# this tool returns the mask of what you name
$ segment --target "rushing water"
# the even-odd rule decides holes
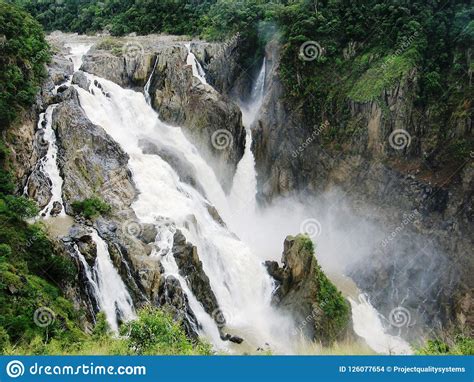
[[[113,331],[118,332],[118,321],[125,321],[135,317],[133,302],[123,281],[112,263],[106,242],[101,238],[95,230],[91,229],[90,234],[97,248],[97,257],[94,267],[90,267],[83,256],[76,247],[76,253],[84,268],[86,276],[101,310],[105,313],[107,321]],[[57,162],[58,156],[58,148],[56,142],[56,134],[52,127],[53,113],[58,104],[51,104],[45,112],[40,114],[38,124],[38,130],[43,132],[43,140],[48,146],[46,154],[38,163],[39,168],[51,182],[51,198],[49,202],[38,215],[49,221],[65,218],[65,213],[62,196],[62,190],[63,182]],[[75,71],[79,70],[82,63],[82,57],[90,48],[92,44],[75,43],[64,45],[70,49],[71,54],[67,56],[73,63]],[[61,211],[56,218],[51,218],[51,211],[58,202],[61,207]],[[58,87],[63,85],[70,86],[71,77],[65,83],[55,87],[54,92],[56,92]],[[25,193],[27,193],[28,183],[25,187]]]
[[[359,294],[357,301],[349,297],[349,300],[351,305],[354,330],[358,335],[365,339],[366,343],[377,353],[390,354],[411,354],[412,352],[411,348],[404,340],[397,336],[393,336],[387,333],[382,321],[382,317],[370,303],[364,294]]]
[[[218,329],[212,317],[206,313],[180,274],[171,250],[176,229],[180,229],[189,241],[197,246],[200,258],[227,323],[227,331],[244,337],[247,351],[268,343],[274,352],[291,353],[296,351],[297,339],[290,335],[296,324],[271,307],[273,283],[262,264],[261,255],[253,247],[246,245],[251,242],[247,221],[263,219],[257,208],[256,199],[257,186],[254,155],[251,150],[252,138],[251,126],[259,112],[265,92],[266,64],[264,60],[248,103],[241,106],[246,134],[246,145],[243,157],[238,165],[230,195],[225,194],[214,173],[193,145],[185,137],[180,128],[170,126],[160,121],[157,114],[150,106],[149,88],[152,80],[154,68],[146,84],[143,94],[125,89],[107,80],[87,74],[92,80],[97,79],[109,97],[101,91],[89,92],[78,87],[81,105],[91,121],[103,127],[122,147],[130,155],[129,166],[140,195],[132,207],[141,222],[155,224],[158,229],[155,248],[151,255],[161,260],[167,276],[173,276],[179,281],[202,328],[202,333],[220,350],[232,349],[231,343],[221,341]],[[92,229],[91,235],[97,247],[97,259],[94,267],[90,268],[83,256],[77,252],[100,307],[113,330],[117,330],[119,321],[131,319],[135,316],[132,300],[123,281],[112,263],[105,241]],[[363,296],[357,300],[350,299],[353,312],[354,329],[374,351],[384,353],[408,353],[411,349],[402,339],[386,334],[379,314]],[[55,105],[51,105],[40,117],[40,125],[45,120],[45,138],[49,144],[48,153],[43,161],[43,170],[51,181],[53,197],[43,212],[48,216],[55,200],[62,204],[62,181],[56,161],[57,151],[54,132],[50,126]],[[143,154],[143,143],[155,145],[160,150],[171,151],[185,162],[201,185],[201,192],[181,179],[179,171],[157,154]],[[86,44],[69,44],[75,72],[80,68],[83,56],[91,46]],[[188,51],[187,64],[192,66],[193,75],[206,85],[205,72],[190,50],[190,44],[186,44]],[[210,215],[208,204],[215,206],[231,230],[220,224]],[[279,223],[273,220],[263,222],[270,225]],[[294,227],[295,234],[299,227]]]
[[[199,62],[191,51],[190,43],[185,44],[185,45],[188,51],[187,61],[187,65],[191,65],[192,67],[193,76],[194,76],[199,79],[201,83],[206,84],[207,84],[207,82],[205,76],[205,72]]]
[[[157,114],[147,103],[143,94],[128,90],[104,79],[90,76],[99,81],[110,98],[97,91],[93,94],[82,89],[78,89],[82,106],[91,121],[103,127],[124,149],[130,156],[129,165],[136,185],[141,194],[133,205],[136,214],[141,221],[156,224],[161,235],[169,235],[159,222],[164,218],[173,222],[197,248],[204,269],[210,280],[211,285],[228,324],[228,332],[240,334],[250,341],[255,341],[257,346],[266,342],[271,343],[277,351],[292,351],[288,337],[292,323],[284,318],[270,306],[273,283],[260,260],[250,249],[231,232],[216,221],[208,211],[208,203],[213,204],[225,220],[229,213],[228,200],[214,173],[195,148],[185,137],[181,129],[167,125],[159,120]],[[144,154],[140,146],[143,141],[167,148],[184,160],[194,169],[196,178],[202,184],[206,197],[188,184],[181,181],[178,173],[158,155]],[[177,274],[169,250],[161,255],[167,273]],[[199,307],[195,312],[199,319],[206,315]],[[212,339],[216,333],[206,332]]]
[[[113,264],[110,258],[107,244],[98,234],[93,228],[90,234],[96,245],[97,251],[97,256],[95,265],[91,268],[76,246],[76,253],[83,266],[86,276],[101,310],[105,315],[108,323],[110,327],[114,332],[118,332],[118,322],[133,319],[135,316],[132,299],[124,283]]]
[[[51,197],[49,202],[40,213],[40,216],[49,217],[55,203],[59,203],[61,207],[60,215],[65,215],[62,197],[62,187],[63,181],[57,163],[58,149],[56,143],[56,136],[52,126],[52,118],[53,112],[57,105],[58,104],[49,105],[44,113],[40,114],[38,125],[38,129],[43,132],[43,137],[42,142],[47,142],[48,147],[46,155],[41,160],[40,169],[47,177],[51,182]],[[45,123],[45,127],[42,127],[43,123]]]

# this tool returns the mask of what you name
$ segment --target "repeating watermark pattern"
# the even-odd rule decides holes
[[[330,121],[326,120],[318,126],[314,128],[312,134],[301,144],[295,149],[292,153],[293,158],[296,158],[303,153],[303,152],[321,133],[321,132],[329,127],[329,122]]]
[[[321,57],[324,53],[323,49],[318,42],[314,41],[306,41],[300,46],[299,53],[299,58],[304,61],[312,61],[317,59]]]
[[[404,214],[403,219],[400,225],[398,226],[383,240],[382,241],[381,245],[385,248],[389,243],[397,237],[400,232],[402,232],[405,227],[410,224],[422,215],[420,213],[416,208],[415,210],[409,214]]]
[[[387,67],[395,58],[396,57],[400,55],[410,47],[415,39],[419,36],[420,32],[418,30],[408,37],[406,37],[402,43],[399,48],[396,49],[392,56],[391,56],[382,64],[381,68],[385,71]]]
[[[402,150],[410,146],[411,142],[411,136],[406,130],[402,129],[397,129],[393,131],[392,132],[389,137],[389,143],[392,148],[396,150]]]
[[[218,51],[216,53],[212,58],[213,61],[221,58],[224,57],[228,49],[236,44],[240,38],[240,33],[238,33],[235,35],[229,40],[225,42],[220,46]]]
[[[41,307],[37,309],[36,309],[34,313],[33,319],[36,325],[43,328],[49,326],[54,323],[55,319],[55,313],[49,308],[45,307]]]
[[[403,307],[399,306],[391,310],[390,314],[389,315],[389,321],[391,325],[398,328],[407,327],[408,327],[411,321],[411,315],[409,310]]]
[[[122,229],[125,234],[130,237],[134,239],[138,238],[142,235],[143,229],[143,227],[141,223],[136,220],[132,219],[129,219],[122,224]]]
[[[4,35],[0,35],[0,47],[2,47],[6,44],[7,40],[6,36]]]
[[[213,147],[218,150],[223,150],[227,148],[232,145],[233,141],[233,137],[230,131],[229,131],[225,129],[219,129],[214,132],[211,137],[211,142]]]
[[[300,226],[300,232],[302,232],[306,234],[313,239],[321,235],[322,229],[321,223],[316,219],[314,218],[308,218],[303,221]]]
[[[227,318],[225,312],[220,308],[218,308],[214,310],[211,315],[216,324],[218,328],[224,328],[227,322]]]
[[[137,59],[144,55],[144,50],[143,46],[139,43],[135,42],[127,42],[122,48],[122,50],[123,56],[127,57],[131,59]]]
[[[7,375],[11,378],[17,378],[24,375],[25,370],[24,366],[22,362],[17,360],[13,360],[8,363],[6,367],[6,371]]]

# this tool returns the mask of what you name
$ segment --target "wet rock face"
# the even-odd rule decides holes
[[[28,179],[27,186],[28,184],[28,196],[37,202],[39,208],[42,209],[48,204],[52,196],[51,187],[51,182],[44,173],[37,168],[35,168]]]
[[[291,105],[284,99],[285,91],[278,72],[279,62],[278,50],[269,45],[266,54],[268,65],[267,90],[259,119],[255,122],[252,149],[255,155],[260,202],[269,202],[280,196],[294,195],[300,193],[319,196],[328,191],[341,190],[348,194],[347,202],[352,204],[363,219],[369,219],[389,232],[403,225],[404,217],[418,211],[420,216],[403,231],[410,231],[406,238],[399,237],[353,269],[347,269],[361,290],[369,293],[377,309],[387,316],[393,308],[404,304],[403,296],[410,295],[409,309],[418,317],[418,323],[445,322],[456,320],[456,309],[460,304],[452,294],[462,296],[473,288],[471,274],[474,267],[470,249],[473,245],[472,192],[474,167],[471,160],[455,173],[443,174],[436,165],[438,153],[446,149],[446,142],[440,141],[441,149],[432,147],[439,139],[431,127],[437,124],[428,113],[420,112],[416,107],[417,72],[412,71],[391,89],[381,93],[382,106],[376,102],[360,103],[348,101],[347,106],[349,122],[343,120],[337,111],[327,110],[331,118],[326,127],[322,122],[329,118],[324,114],[316,121],[308,116],[304,105]],[[402,243],[413,238],[418,242],[431,242],[436,249],[435,264],[444,264],[448,268],[432,267],[420,248],[410,248]],[[389,136],[396,129],[407,130],[411,137],[411,144],[403,150],[396,150],[390,145]],[[453,135],[470,137],[469,123],[453,115]],[[349,139],[340,137],[336,139],[326,134],[335,125],[342,134],[346,128],[352,128]],[[416,264],[408,273],[399,272],[408,263]],[[433,278],[433,287],[428,290],[425,286],[427,277]],[[391,285],[396,285],[391,294],[385,292]],[[418,166],[420,162],[426,163],[428,169]],[[342,147],[334,149],[335,141]],[[435,153],[426,158],[428,152]]]
[[[177,230],[174,236],[172,252],[178,266],[181,275],[185,278],[188,283],[190,288],[198,301],[202,304],[205,310],[209,315],[213,316],[213,313],[217,311],[219,307],[215,295],[211,288],[209,279],[203,270],[202,263],[199,258],[196,247],[186,241],[186,239],[181,231]]]
[[[290,314],[295,319],[295,336],[299,331],[309,338],[327,344],[353,335],[349,304],[321,271],[313,252],[313,245],[308,237],[301,235],[295,237],[289,236],[285,239],[282,260],[283,266],[279,267],[277,262],[269,261],[265,263],[269,273],[277,283],[277,287],[273,295],[272,304]]]
[[[234,172],[239,161],[243,155],[245,144],[245,130],[242,125],[240,109],[228,97],[223,95],[210,86],[201,84],[197,78],[193,77],[191,68],[186,62],[188,52],[182,41],[157,40],[152,43],[146,37],[142,39],[138,38],[136,42],[144,51],[137,55],[128,55],[125,51],[119,57],[106,50],[94,48],[85,56],[82,70],[110,80],[124,87],[130,87],[141,92],[151,75],[149,90],[152,107],[159,112],[161,120],[169,124],[181,126],[204,157],[209,159],[209,163],[226,190],[230,189]],[[217,46],[205,43],[197,42],[191,45],[193,51],[201,51],[204,46],[209,54],[220,54]],[[75,81],[83,88],[88,84],[76,72]]]
[[[178,280],[172,276],[168,276],[164,280],[160,287],[157,299],[154,301],[157,306],[163,307],[171,312],[175,320],[182,322],[186,333],[190,338],[198,338],[198,329],[200,328],[197,319],[189,306],[189,302],[187,297],[183,291]]]
[[[117,209],[124,210],[128,209],[136,194],[127,166],[128,162],[128,156],[120,147],[102,128],[91,123],[85,115],[79,104],[76,89],[70,88],[66,93],[66,100],[57,106],[53,114],[53,127],[57,133],[60,159],[59,164],[64,181],[63,188],[63,196],[68,214],[73,214],[71,203],[75,201],[80,201],[98,194],[108,203]]]

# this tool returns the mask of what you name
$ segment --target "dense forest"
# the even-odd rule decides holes
[[[7,128],[15,125],[24,109],[30,107],[43,77],[50,53],[43,33],[56,30],[83,33],[108,32],[113,35],[162,33],[197,36],[209,40],[223,40],[239,32],[251,47],[262,44],[277,35],[283,45],[281,75],[287,90],[287,102],[297,104],[304,101],[308,119],[319,119],[321,114],[346,107],[342,101],[348,98],[362,102],[376,99],[382,90],[412,68],[418,68],[420,89],[417,102],[422,107],[433,107],[440,115],[449,115],[467,99],[473,99],[470,81],[473,69],[471,59],[465,56],[474,39],[473,9],[470,1],[373,0],[359,1],[306,0],[284,1],[249,0],[78,0],[0,0],[0,172],[0,307],[0,348],[4,352],[36,354],[71,352],[77,353],[154,354],[158,353],[209,354],[211,349],[205,344],[192,343],[165,312],[144,310],[137,320],[123,327],[128,339],[112,339],[103,319],[98,321],[95,332],[88,336],[79,329],[79,318],[71,303],[62,297],[61,286],[75,275],[72,262],[56,254],[40,223],[28,224],[24,220],[35,216],[38,211],[34,203],[21,196],[14,195],[14,180],[9,171],[9,153],[4,143]],[[32,317],[38,300],[53,308],[60,318],[46,330],[23,318]],[[460,343],[450,348],[444,343],[431,343],[422,353],[472,353],[472,342],[462,338]],[[472,149],[472,141],[454,140],[448,142],[447,156],[438,160],[463,160]],[[305,41],[317,41],[321,49],[314,63],[301,60],[298,52]],[[354,41],[358,42],[353,51],[346,51],[346,60],[340,53]],[[140,335],[143,331],[153,334],[149,339]],[[466,107],[458,113],[468,113],[471,107]],[[440,129],[447,129],[447,124],[440,125]]]
[[[129,1],[121,0],[96,1],[92,0],[45,0],[41,1],[17,0],[15,2],[32,14],[47,31],[59,30],[82,33],[107,31],[113,35],[162,33],[198,36],[208,40],[221,40],[239,32],[248,47],[249,55],[257,53],[256,46],[262,46],[265,41],[278,35],[283,45],[281,76],[287,88],[286,95],[290,104],[305,104],[305,118],[318,121],[324,113],[331,120],[331,110],[339,110],[337,124],[343,124],[348,111],[345,102],[347,98],[360,102],[375,100],[381,93],[403,75],[416,68],[419,85],[417,105],[423,110],[429,110],[440,115],[436,122],[441,135],[450,136],[443,115],[466,112],[465,100],[473,97],[470,85],[472,65],[468,49],[474,41],[473,9],[470,1],[417,1],[395,0],[339,1],[300,0],[292,1],[242,0],[207,0],[203,1],[171,0],[164,1],[142,0]],[[437,155],[435,166],[452,161],[462,162],[472,149],[472,143],[461,139],[449,140],[444,155]],[[317,41],[315,60],[307,61],[300,58],[300,47],[307,41]],[[332,130],[328,139],[342,143],[347,139],[342,131]],[[256,62],[249,59],[246,66]]]

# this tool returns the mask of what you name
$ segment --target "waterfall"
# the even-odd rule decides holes
[[[193,53],[191,51],[190,43],[186,43],[185,46],[187,48],[188,52],[187,61],[186,60],[187,65],[191,65],[192,66],[192,70],[193,76],[199,79],[202,84],[206,84],[207,86],[207,82],[205,78],[205,72]]]
[[[355,333],[363,338],[371,349],[378,353],[389,354],[412,354],[412,351],[408,343],[399,337],[387,334],[385,329],[382,323],[381,316],[375,308],[370,303],[364,294],[360,294],[357,301],[351,298],[349,300],[352,310],[352,316]]]
[[[155,62],[149,77],[145,85],[144,90],[144,95],[146,100],[148,104],[151,104],[151,98],[149,92],[153,75],[155,71],[158,61],[158,55],[155,60]]]
[[[76,253],[83,266],[88,281],[93,291],[94,296],[98,302],[100,310],[104,312],[108,323],[110,327],[114,332],[118,333],[118,323],[135,318],[135,314],[131,297],[124,283],[113,264],[110,257],[107,244],[98,234],[94,228],[90,233],[97,249],[97,256],[95,265],[91,268],[77,247],[75,246]]]
[[[64,216],[65,214],[62,196],[62,188],[63,182],[57,162],[58,158],[58,148],[56,142],[56,134],[52,127],[53,113],[58,104],[53,104],[48,106],[45,112],[40,114],[37,126],[42,137],[41,144],[47,144],[47,151],[45,156],[38,162],[37,167],[44,173],[51,183],[51,197],[47,205],[40,211],[39,216],[49,218],[52,211],[55,210],[55,215]],[[82,63],[82,58],[92,46],[91,44],[75,43],[64,45],[71,50],[71,54],[66,56],[73,62],[74,72],[78,70]],[[58,85],[53,89],[53,94],[56,94],[58,87],[63,85],[70,86],[72,78],[72,75],[64,84]],[[28,180],[24,189],[24,194],[28,195]],[[61,210],[56,209],[59,204]]]
[[[291,335],[296,323],[272,307],[271,301],[274,284],[263,265],[261,259],[270,257],[268,251],[258,251],[249,238],[256,235],[254,227],[259,224],[271,227],[283,223],[292,234],[299,231],[301,220],[295,216],[291,221],[291,228],[276,211],[259,211],[256,207],[256,181],[255,160],[251,150],[252,139],[251,128],[261,106],[265,91],[266,62],[264,61],[247,104],[241,105],[247,135],[244,155],[238,165],[230,195],[225,194],[214,173],[193,144],[188,141],[180,128],[164,124],[150,105],[146,97],[153,72],[149,77],[144,94],[123,88],[108,80],[89,74],[91,90],[99,83],[103,91],[88,91],[76,86],[82,107],[90,120],[103,128],[129,155],[129,167],[139,194],[132,207],[140,222],[154,224],[158,231],[152,256],[160,260],[165,270],[164,277],[174,276],[179,282],[200,325],[201,333],[219,350],[232,351],[232,344],[221,341],[216,324],[193,294],[185,278],[181,276],[172,252],[174,231],[179,228],[188,240],[196,246],[199,256],[226,321],[226,331],[243,337],[250,349],[269,343],[273,352],[290,354],[298,349],[298,339]],[[411,349],[401,338],[385,334],[378,312],[364,299],[357,301],[351,300],[355,329],[376,352],[408,353]],[[192,170],[201,187],[195,188],[180,178],[180,169],[159,154],[164,151],[171,153],[182,160],[186,167]],[[187,61],[193,68],[193,74],[205,84],[205,79],[187,43],[189,53]],[[220,224],[209,211],[209,204],[213,205],[230,228]],[[111,279],[114,285],[120,285],[120,281],[104,272],[101,280]],[[111,304],[104,308],[111,316]],[[157,150],[142,150],[150,145]],[[277,236],[269,240],[281,240]],[[96,276],[97,288],[100,277]]]
[[[52,126],[52,114],[57,105],[56,103],[52,105],[48,106],[45,113],[40,114],[38,125],[38,129],[44,132],[43,138],[48,144],[47,152],[40,165],[41,170],[51,180],[51,198],[49,202],[40,213],[40,216],[49,217],[51,212],[57,203],[59,203],[61,209],[59,215],[65,215],[62,197],[62,190],[63,180],[60,174],[59,168],[57,164],[58,149],[56,143],[56,136]],[[41,127],[45,121],[45,128]]]
[[[155,224],[161,236],[164,228],[159,223],[164,218],[173,222],[196,247],[206,273],[231,332],[242,336],[256,347],[267,342],[277,351],[291,353],[291,342],[289,338],[292,324],[271,307],[273,281],[257,256],[231,232],[214,219],[208,209],[208,203],[214,205],[225,221],[229,214],[228,200],[213,171],[196,149],[185,137],[180,128],[170,126],[160,121],[156,113],[147,103],[143,94],[125,89],[107,80],[88,74],[93,88],[96,79],[111,96],[106,98],[101,91],[89,92],[76,86],[82,107],[91,121],[103,127],[122,147],[130,155],[129,164],[139,195],[132,207],[140,221]],[[205,195],[181,180],[178,173],[159,155],[144,154],[140,146],[144,141],[171,151],[184,160],[195,171],[196,177],[201,182]],[[159,253],[167,273],[176,275],[177,271],[169,253]],[[207,331],[203,324],[205,334],[214,342],[215,332]],[[202,317],[205,313],[200,308],[195,314]],[[192,300],[192,293],[188,290],[188,297]],[[184,284],[181,279],[182,288],[187,290]]]
[[[255,214],[257,206],[256,198],[257,192],[257,176],[255,168],[255,159],[251,149],[252,143],[252,134],[251,127],[258,114],[263,101],[265,88],[266,62],[265,57],[263,62],[256,81],[251,93],[249,103],[240,105],[242,113],[243,124],[246,130],[246,141],[244,154],[237,167],[229,199],[232,207],[232,214],[230,218],[231,225],[234,231],[238,233],[240,237],[247,241],[246,230],[240,228],[245,227],[248,220],[249,214]]]

